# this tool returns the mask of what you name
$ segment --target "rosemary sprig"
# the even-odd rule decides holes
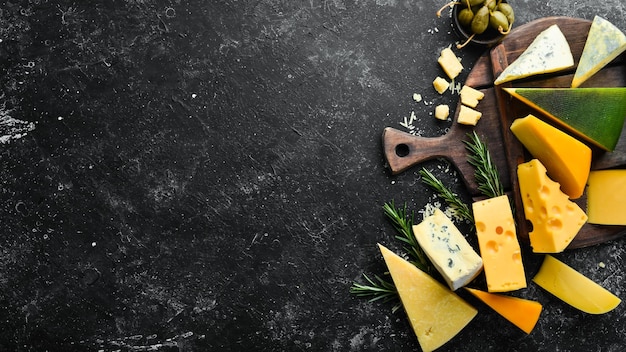
[[[413,227],[414,213],[409,214],[407,213],[406,202],[402,208],[396,207],[393,201],[390,202],[384,204],[383,209],[385,214],[391,221],[395,229],[400,233],[394,237],[406,244],[405,249],[411,258],[410,262],[423,271],[428,273],[432,273],[433,267],[429,260],[419,245],[413,233]]]
[[[350,293],[360,297],[369,298],[368,302],[380,301],[384,303],[392,301],[397,301],[392,308],[393,313],[401,307],[397,290],[394,284],[381,278],[377,275],[374,275],[376,282],[363,273],[363,276],[369,284],[360,284],[355,282],[350,289]]]
[[[492,161],[491,156],[486,144],[480,138],[474,130],[472,133],[468,135],[470,139],[469,141],[464,141],[467,150],[469,151],[468,162],[476,168],[475,173],[475,178],[478,185],[478,190],[486,197],[491,198],[504,195],[504,188],[501,182],[499,173],[496,166]]]
[[[448,188],[435,176],[429,171],[425,169],[421,169],[419,172],[424,183],[432,188],[440,197],[444,199],[448,204],[456,213],[461,218],[471,223],[474,223],[472,212],[467,204]]]

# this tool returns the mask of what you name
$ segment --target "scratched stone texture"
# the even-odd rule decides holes
[[[403,250],[381,208],[385,202],[405,203],[419,218],[427,206],[444,204],[420,181],[416,168],[393,177],[385,166],[379,137],[386,126],[401,128],[405,118],[413,116],[411,133],[426,137],[444,134],[451,122],[434,122],[434,105],[458,101],[454,94],[438,95],[432,88],[432,80],[442,73],[436,61],[439,52],[457,40],[448,16],[434,16],[444,2],[428,0],[187,1],[139,0],[66,1],[27,0],[2,2],[0,9],[0,324],[0,351],[383,351],[420,350],[403,312],[391,313],[392,303],[370,303],[348,293],[352,282],[363,282],[362,274],[383,275],[385,268],[375,243],[384,243],[399,253]],[[609,314],[594,317],[575,310],[531,284],[521,295],[541,301],[545,308],[537,329],[529,337],[465,294],[481,311],[477,318],[441,351],[620,351],[626,343],[623,305]],[[560,258],[623,298],[626,262],[624,239],[562,254]],[[623,1],[514,1],[519,25],[549,14],[589,18],[599,14],[626,30]],[[465,199],[469,200],[454,169],[440,159],[423,164]],[[472,48],[458,52],[466,68],[460,82],[483,50]],[[536,269],[539,259],[526,252],[529,273]]]

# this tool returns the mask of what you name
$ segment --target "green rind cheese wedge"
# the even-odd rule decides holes
[[[587,39],[572,82],[571,87],[576,88],[626,50],[626,35],[618,28],[608,21],[596,15],[589,30]]]
[[[506,92],[538,111],[575,136],[600,148],[609,151],[613,151],[621,135],[626,115],[626,87],[603,87],[601,88],[503,88]]]

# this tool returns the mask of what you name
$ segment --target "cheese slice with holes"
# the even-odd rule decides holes
[[[460,332],[477,314],[477,310],[466,302],[444,285],[385,247],[379,244],[379,247],[388,268],[412,327],[423,351],[432,351],[442,346]]]
[[[549,27],[540,33],[520,56],[504,69],[494,82],[495,85],[536,75],[560,71],[574,66],[574,62],[569,43],[559,28],[556,24]]]
[[[475,202],[472,205],[480,251],[483,262],[488,291],[493,292],[503,292],[516,290],[527,287],[521,252],[508,196],[504,195]]]
[[[617,27],[608,21],[598,16],[595,16],[590,28],[587,39],[574,76],[570,87],[574,88],[578,87],[622,53],[626,50],[626,35]]]
[[[525,218],[532,223],[532,230],[529,234],[530,244],[534,253],[555,253],[562,252],[570,243],[587,220],[587,215],[577,204],[568,199],[567,195],[562,192],[558,183],[548,178],[545,167],[537,158],[528,162],[518,165],[517,172],[519,183],[519,189],[523,204]]]

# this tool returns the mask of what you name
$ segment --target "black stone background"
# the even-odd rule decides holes
[[[419,179],[416,168],[392,177],[381,154],[380,135],[385,126],[400,128],[399,122],[413,110],[418,118],[415,125],[422,136],[442,135],[451,122],[437,123],[431,115],[436,103],[456,104],[457,96],[435,94],[430,82],[442,72],[435,61],[440,50],[457,40],[448,17],[434,16],[443,1],[409,0],[206,1],[156,0],[63,1],[28,0],[0,2],[0,225],[0,351],[416,351],[420,348],[402,310],[392,315],[391,304],[370,303],[349,294],[349,285],[367,275],[383,274],[385,266],[375,245],[378,241],[399,252],[403,251],[380,207],[392,199],[418,213],[428,204],[442,203]],[[541,321],[529,337],[468,295],[459,293],[480,310],[478,317],[440,351],[622,351],[626,342],[623,304],[608,314],[596,316],[578,312],[529,282],[529,288],[515,294],[544,303]],[[621,240],[564,253],[558,257],[624,299],[625,241]],[[542,16],[561,15],[592,19],[597,13],[626,31],[625,8],[622,1],[519,1],[511,1],[517,11],[517,26]],[[423,164],[467,199],[458,177],[443,160]],[[466,67],[461,82],[483,49],[469,48],[457,52]],[[528,277],[536,270],[539,259],[526,252]],[[413,102],[412,93],[421,93],[425,101]]]

